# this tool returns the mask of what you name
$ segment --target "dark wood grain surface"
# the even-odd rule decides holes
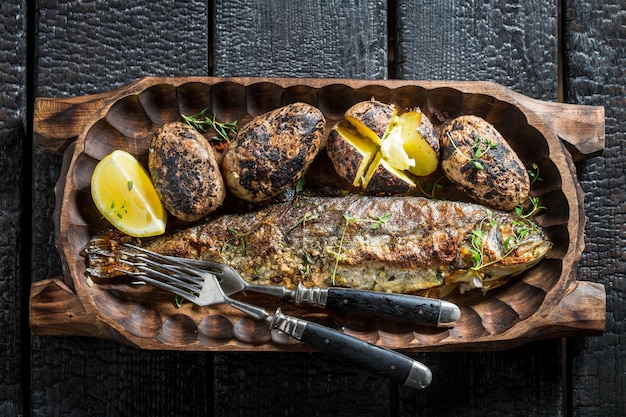
[[[0,187],[1,256],[0,353],[0,416],[197,416],[336,415],[543,416],[623,416],[626,412],[624,332],[625,242],[626,157],[621,142],[625,130],[626,6],[623,0],[599,1],[562,0],[561,8],[551,1],[484,2],[340,1],[323,2],[253,1],[92,2],[7,0],[0,6],[0,80],[0,135],[4,181]],[[149,75],[168,76],[206,75],[227,76],[264,76],[491,80],[536,98],[606,106],[606,149],[602,155],[577,164],[578,177],[586,194],[586,248],[579,266],[579,279],[601,282],[607,290],[607,330],[601,337],[546,340],[499,352],[416,353],[412,355],[432,367],[435,378],[432,387],[420,392],[389,385],[386,381],[319,353],[215,353],[144,351],[92,338],[30,336],[26,304],[30,283],[62,274],[54,240],[52,217],[55,186],[62,162],[61,157],[32,149],[29,107],[35,96],[78,96],[116,89]]]
[[[23,152],[28,152],[26,133],[26,75],[24,69],[26,65],[26,20],[24,14],[24,5],[17,1],[4,2],[0,10],[0,27],[5,27],[0,32],[0,49],[2,53],[0,68],[0,77],[2,84],[0,91],[0,156],[5,178],[0,184],[0,294],[0,361],[3,365],[0,372],[0,415],[15,416],[22,412],[24,400],[28,397],[28,361],[28,338],[23,336],[26,326],[24,315],[27,311],[24,301],[24,291],[27,291],[28,285],[23,285],[28,268],[23,262],[20,251],[29,245],[21,240],[25,236],[22,218],[22,208],[24,204],[23,185],[21,178],[25,161]]]
[[[591,281],[604,283],[607,293],[607,322],[604,337],[568,339],[567,359],[570,376],[571,413],[575,416],[626,415],[626,340],[624,336],[626,329],[626,264],[625,260],[626,226],[626,155],[623,143],[626,126],[625,72],[626,64],[626,2],[612,2],[575,0],[567,3],[564,12],[565,57],[564,92],[566,102],[582,104],[600,104],[606,107],[606,146],[603,155],[578,166],[579,178],[586,195],[586,212],[589,220],[585,233],[587,251],[580,262],[579,275]]]

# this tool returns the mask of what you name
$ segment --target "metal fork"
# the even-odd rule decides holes
[[[283,314],[278,307],[273,314],[269,314],[265,309],[231,298],[224,294],[215,275],[207,271],[191,266],[187,263],[152,252],[135,252],[130,246],[127,250],[123,250],[121,262],[133,268],[134,272],[122,271],[127,274],[135,277],[148,284],[164,289],[200,306],[206,306],[225,303],[234,307],[256,319],[268,322],[270,330],[277,329],[314,348],[352,362],[361,367],[366,368],[391,380],[418,389],[427,387],[433,378],[429,368],[423,364],[395,351],[381,347],[319,324]]]

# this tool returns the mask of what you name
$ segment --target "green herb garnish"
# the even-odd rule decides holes
[[[222,252],[224,252],[228,246],[239,246],[242,254],[245,255],[246,251],[245,237],[249,233],[242,233],[233,228],[229,227],[226,229],[234,236],[224,242],[224,244],[222,247]]]
[[[313,256],[308,252],[304,251],[303,254],[304,270],[304,274],[306,278],[311,278],[312,274],[312,266],[315,264],[315,260]]]
[[[448,137],[456,151],[457,151],[466,159],[473,164],[474,168],[478,170],[483,170],[484,168],[483,164],[480,161],[481,157],[487,154],[491,150],[498,146],[498,144],[488,139],[482,140],[478,135],[474,134],[473,137],[474,142],[470,150],[470,155],[466,154],[460,150],[455,142],[449,132],[446,133]]]
[[[209,128],[213,128],[218,135],[212,137],[213,140],[224,141],[228,141],[237,136],[237,121],[229,122],[228,123],[217,121],[215,113],[210,117],[206,116],[207,109],[206,108],[197,114],[192,116],[181,114],[184,121],[195,129],[200,132],[207,132]]]
[[[185,300],[182,296],[178,295],[176,295],[174,300],[174,304],[177,309],[181,307]]]
[[[543,180],[539,175],[539,167],[537,163],[532,163],[531,168],[527,169],[527,172],[531,181],[531,186],[533,186],[536,181],[543,181]]]
[[[289,228],[288,232],[290,232],[302,224],[304,228],[306,222],[309,221],[318,219],[320,215],[319,213],[315,213],[307,212],[297,221]]]
[[[522,205],[515,207],[515,211],[518,216],[522,219],[526,219],[536,214],[538,211],[548,209],[544,206],[540,205],[539,197],[530,197],[529,200],[532,207],[528,213],[524,213],[524,209],[523,209]]]
[[[498,258],[485,263],[484,254],[484,249],[488,235],[489,230],[499,227],[498,221],[492,217],[493,213],[489,211],[487,217],[483,218],[476,228],[472,231],[469,252],[471,256],[472,264],[471,269],[477,272],[486,267],[492,265],[505,259],[511,255],[527,238],[532,231],[539,233],[540,231],[536,224],[531,221],[524,219],[512,222],[513,231],[512,235],[506,238],[503,243],[503,250],[504,254]]]
[[[335,257],[335,262],[332,274],[332,281],[335,285],[335,278],[338,265],[343,249],[343,244],[348,227],[352,224],[357,223],[368,223],[368,227],[373,230],[380,228],[382,224],[388,222],[392,217],[391,213],[386,214],[369,219],[366,219],[350,216],[344,213],[343,215],[344,223],[341,234],[337,252],[329,251],[329,254]]]
[[[435,193],[442,190],[444,186],[439,183],[446,176],[441,176],[433,183],[428,182],[422,185],[419,181],[416,182],[419,190],[424,196],[432,199],[436,199]]]
[[[117,217],[121,219],[123,218],[123,214],[128,214],[128,211],[126,207],[126,199],[120,207],[116,207],[116,204],[114,200],[112,200],[111,203],[110,207],[110,211],[114,213]]]

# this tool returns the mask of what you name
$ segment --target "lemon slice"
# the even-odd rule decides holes
[[[165,230],[167,219],[167,212],[159,198],[151,181],[149,174],[135,157],[123,150],[116,150],[104,158],[96,165],[91,180],[91,192],[94,202],[101,213],[114,227],[131,236],[138,237],[148,237],[163,234]]]

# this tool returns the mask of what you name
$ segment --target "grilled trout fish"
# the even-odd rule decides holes
[[[475,288],[492,289],[539,262],[548,252],[552,245],[545,233],[534,223],[515,214],[493,210],[476,204],[434,200],[418,197],[374,197],[353,195],[345,197],[298,197],[291,202],[277,204],[245,214],[226,214],[189,228],[156,238],[140,241],[115,231],[107,231],[92,238],[85,250],[88,261],[88,273],[97,278],[107,278],[122,274],[126,266],[117,261],[121,242],[131,242],[163,254],[220,262],[234,267],[246,281],[258,284],[280,284],[292,288],[300,282],[308,286],[341,286],[391,292],[424,294],[426,290],[435,290],[427,295],[441,295],[457,287],[462,291]]]

